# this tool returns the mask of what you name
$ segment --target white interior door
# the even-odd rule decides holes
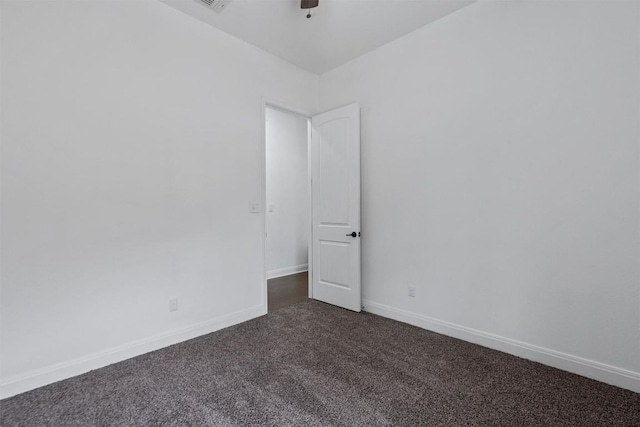
[[[312,295],[315,299],[358,312],[361,310],[360,220],[360,110],[358,104],[353,104],[312,117],[311,159],[312,183]]]

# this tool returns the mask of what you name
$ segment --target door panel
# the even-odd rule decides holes
[[[360,240],[360,116],[358,103],[321,114],[312,118],[312,188],[313,210],[312,217],[313,227],[312,270],[313,298],[351,310],[360,311],[361,307]],[[356,237],[350,236],[355,231]]]
[[[321,225],[337,225],[348,226],[350,221],[349,212],[349,186],[344,184],[349,182],[349,169],[348,160],[349,156],[348,145],[349,127],[350,121],[346,117],[323,123],[318,130],[321,142],[319,146],[320,160],[317,180],[320,184],[318,188],[320,192],[319,196],[320,212],[319,218]]]

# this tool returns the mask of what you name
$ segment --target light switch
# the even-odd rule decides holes
[[[260,211],[260,203],[250,202],[249,205],[249,212],[252,213],[259,213]]]
[[[274,204],[269,204],[268,207],[268,211],[270,212],[274,212]]]

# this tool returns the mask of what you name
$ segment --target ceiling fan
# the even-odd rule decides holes
[[[301,0],[301,9],[308,9],[308,13],[306,16],[308,19],[312,17],[311,16],[310,9],[313,8],[317,7],[319,3],[319,0]]]

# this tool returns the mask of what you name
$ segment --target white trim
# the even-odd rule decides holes
[[[2,399],[94,370],[115,363],[172,345],[240,323],[266,314],[266,306],[262,304],[258,307],[242,310],[192,325],[128,343],[65,362],[55,364],[3,379],[0,383],[0,399]]]
[[[301,116],[307,119],[307,144],[308,162],[307,166],[308,174],[309,214],[309,228],[312,229],[311,218],[311,207],[312,205],[310,163],[311,141],[311,113],[279,101],[275,101],[268,98],[263,97],[261,106],[262,110],[262,127],[261,150],[261,190],[262,208],[261,215],[262,255],[263,287],[263,301],[268,308],[268,288],[267,279],[274,278],[283,276],[287,274],[272,275],[269,274],[277,270],[266,271],[266,264],[267,244],[266,237],[266,135],[266,109],[271,108],[283,112],[295,115]],[[306,271],[309,271],[308,288],[308,293],[310,299],[312,296],[312,263],[308,263]],[[308,260],[312,260],[312,230],[309,236]]]
[[[308,298],[313,299],[313,247],[312,243],[314,239],[312,218],[313,212],[313,199],[312,176],[312,171],[311,167],[312,163],[312,135],[311,116],[307,120],[307,188],[308,222],[308,257]]]
[[[296,115],[301,116],[307,119],[310,119],[312,115],[308,110],[299,108],[296,106],[288,104],[287,102],[276,100],[269,98],[263,98],[263,108],[267,108],[265,107],[276,109],[282,112]]]
[[[504,337],[414,313],[371,301],[363,300],[362,303],[364,311],[403,322],[425,329],[497,350],[596,380],[640,393],[640,373],[613,366],[576,356]]]
[[[308,263],[299,265],[288,267],[271,270],[267,271],[267,279],[271,279],[286,276],[303,272],[308,271]]]

